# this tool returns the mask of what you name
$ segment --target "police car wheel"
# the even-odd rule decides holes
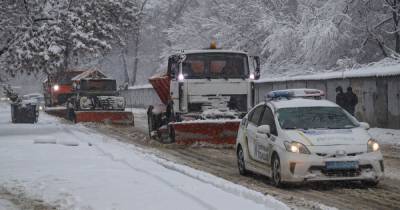
[[[369,180],[367,181],[361,181],[361,184],[366,187],[375,187],[379,184],[379,180]]]
[[[281,177],[281,169],[280,160],[278,156],[279,155],[274,155],[272,161],[272,177],[271,175],[272,181],[274,186],[278,187],[282,186]]]
[[[245,167],[244,154],[243,149],[239,146],[237,153],[238,168],[239,170],[240,175],[246,175],[248,172]]]

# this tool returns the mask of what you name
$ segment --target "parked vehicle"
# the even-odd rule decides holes
[[[243,175],[249,171],[253,171],[270,177],[274,185],[280,186],[284,183],[339,180],[357,180],[369,186],[375,186],[383,176],[384,171],[383,158],[377,141],[368,134],[369,125],[358,121],[351,115],[334,103],[319,98],[325,94],[321,90],[303,89],[275,91],[269,93],[266,101],[257,105],[242,119],[238,133],[236,145],[236,149],[239,172]]]
[[[39,111],[44,110],[45,104],[45,100],[43,95],[38,93],[31,93],[33,94],[29,94],[22,96],[23,101],[24,100],[35,100],[37,103],[38,109],[41,110]]]

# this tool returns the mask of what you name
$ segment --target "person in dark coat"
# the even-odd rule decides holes
[[[70,97],[67,101],[67,109],[68,119],[74,122],[75,121],[75,117],[74,106],[73,102]]]
[[[354,116],[355,112],[355,108],[358,103],[358,98],[356,94],[352,91],[352,87],[348,87],[347,90],[347,92],[345,94],[345,108],[350,114]]]
[[[336,89],[336,94],[337,92],[336,99],[336,105],[337,103],[340,107],[345,108],[346,102],[345,93],[344,95],[343,88],[340,86],[339,85]]]

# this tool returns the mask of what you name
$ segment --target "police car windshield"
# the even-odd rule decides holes
[[[186,59],[183,63],[183,73],[186,78],[190,79],[213,78],[247,78],[249,74],[248,63],[247,57],[245,54],[233,53],[197,53],[195,54],[190,54],[186,55]]]
[[[338,107],[297,107],[295,108],[282,108],[278,110],[278,119],[280,126],[284,129],[347,129],[357,127],[358,123],[354,121],[351,117],[340,108]]]

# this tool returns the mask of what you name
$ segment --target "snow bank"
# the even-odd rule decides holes
[[[375,128],[371,128],[369,131],[369,132],[373,138],[377,140],[380,144],[387,145],[400,146],[400,130],[390,129]]]
[[[143,85],[137,85],[128,87],[128,90],[145,89],[150,89],[154,87],[150,84],[145,84]]]
[[[375,63],[368,66],[363,67],[355,69],[345,69],[341,71],[334,71],[312,74],[293,76],[278,77],[274,78],[266,77],[259,80],[255,81],[256,83],[273,82],[293,81],[306,80],[316,80],[339,79],[349,78],[364,77],[378,77],[391,76],[400,75],[400,64],[396,64],[390,63],[390,65],[385,63]]]

